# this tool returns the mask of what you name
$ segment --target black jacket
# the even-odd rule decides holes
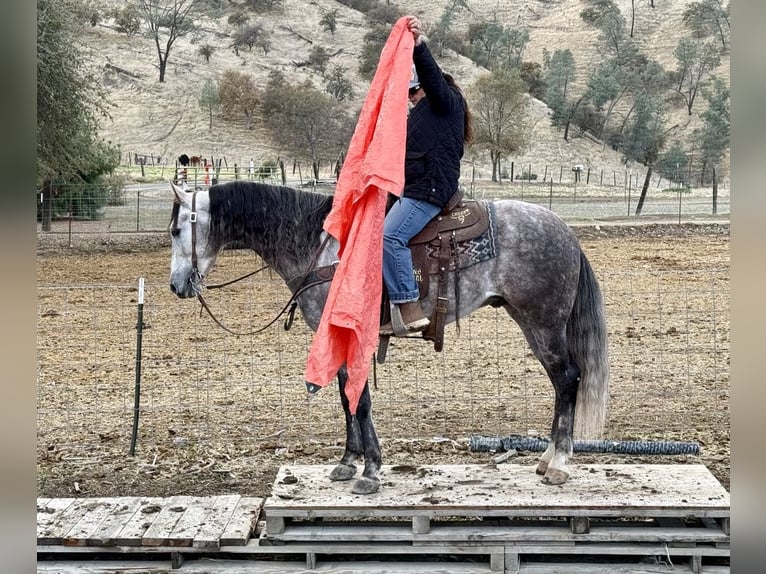
[[[407,125],[407,141],[406,145],[404,197],[423,200],[443,207],[457,189],[460,172],[460,161],[463,155],[464,120],[465,110],[464,99],[458,90],[449,86],[425,43],[414,47],[413,59],[420,84],[426,94],[409,113]]]

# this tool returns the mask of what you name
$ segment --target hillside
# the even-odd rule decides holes
[[[112,103],[111,119],[103,123],[101,134],[107,139],[120,144],[125,154],[151,154],[172,162],[180,153],[226,158],[228,164],[292,157],[289,149],[283,149],[278,141],[271,141],[256,117],[251,131],[241,122],[224,121],[220,116],[215,117],[211,131],[206,117],[196,100],[205,78],[219,79],[227,68],[250,74],[258,84],[266,83],[270,70],[281,70],[293,86],[308,78],[318,86],[324,85],[319,76],[294,63],[305,60],[315,44],[335,53],[329,65],[343,65],[348,69],[346,76],[354,84],[356,96],[348,105],[358,109],[369,85],[356,72],[367,27],[364,15],[333,0],[283,0],[283,10],[251,18],[269,32],[272,46],[266,55],[255,48],[236,55],[230,47],[229,7],[198,20],[196,33],[178,39],[172,50],[165,83],[159,83],[156,50],[152,40],[142,36],[129,37],[116,30],[110,18],[85,31],[84,44],[91,50],[90,62],[100,72]],[[523,60],[542,62],[543,49],[570,48],[579,70],[575,88],[582,87],[590,71],[599,62],[598,33],[581,21],[579,14],[585,4],[579,0],[527,0],[521,3],[496,0],[468,0],[469,11],[462,10],[455,26],[466,29],[471,21],[483,18],[528,27],[531,37]],[[563,166],[579,163],[599,169],[621,171],[626,167],[618,153],[586,137],[571,137],[569,143],[548,122],[549,108],[535,99],[533,109],[535,123],[533,145],[524,155],[510,159],[520,164]],[[670,69],[674,66],[673,52],[680,34],[686,33],[680,16],[691,0],[662,1],[650,9],[648,0],[636,1],[635,37],[644,52]],[[465,89],[484,69],[449,50],[438,62],[455,76]],[[427,28],[437,20],[448,0],[391,0],[392,4],[420,16]],[[683,140],[688,139],[704,106],[698,103],[689,117],[681,104],[669,114],[668,125],[679,125],[675,133]],[[337,28],[333,35],[319,25],[322,13],[337,9]],[[475,159],[487,178],[488,163],[483,155],[469,150],[465,159]],[[716,74],[729,83],[729,55],[725,55]],[[208,64],[197,51],[205,43],[216,48]],[[616,0],[626,16],[630,14],[631,0]],[[105,5],[122,6],[120,0],[104,0]],[[728,160],[722,168],[723,179],[728,179]]]

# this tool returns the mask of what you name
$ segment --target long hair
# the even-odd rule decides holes
[[[462,99],[464,108],[464,133],[463,140],[466,145],[470,144],[473,140],[474,136],[473,117],[465,97],[461,89],[455,81],[454,77],[448,73],[443,73],[443,76],[449,86],[457,90]]]

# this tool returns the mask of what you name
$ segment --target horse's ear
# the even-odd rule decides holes
[[[170,183],[171,188],[175,196],[175,203],[186,203],[186,192],[183,188],[178,186],[171,180]]]

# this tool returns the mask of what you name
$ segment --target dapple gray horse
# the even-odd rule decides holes
[[[567,462],[573,451],[573,436],[584,439],[600,438],[605,423],[608,398],[607,336],[601,291],[590,265],[571,229],[555,213],[536,205],[513,200],[494,200],[496,256],[460,271],[459,293],[450,299],[445,321],[452,322],[483,306],[502,307],[519,326],[533,352],[543,366],[555,389],[555,407],[549,444],[536,469],[545,484],[558,485],[570,478]],[[238,181],[213,185],[209,190],[189,192],[171,184],[175,196],[170,232],[172,247],[170,289],[180,298],[200,296],[205,279],[224,247],[231,244],[252,249],[284,280],[294,295],[309,328],[317,330],[330,283],[318,281],[305,289],[305,278],[315,269],[337,261],[335,239],[326,240],[323,223],[332,206],[332,196],[250,181]],[[366,384],[355,416],[351,416],[344,390],[347,374],[344,366],[338,372],[340,395],[345,414],[347,436],[344,455],[329,477],[333,480],[350,480],[356,475],[356,459],[363,457],[364,471],[351,490],[356,493],[372,493],[378,491],[381,452],[371,413],[372,407],[369,388]],[[438,283],[432,280],[428,297],[421,302],[427,315],[432,312]],[[455,299],[461,303],[456,314]]]

